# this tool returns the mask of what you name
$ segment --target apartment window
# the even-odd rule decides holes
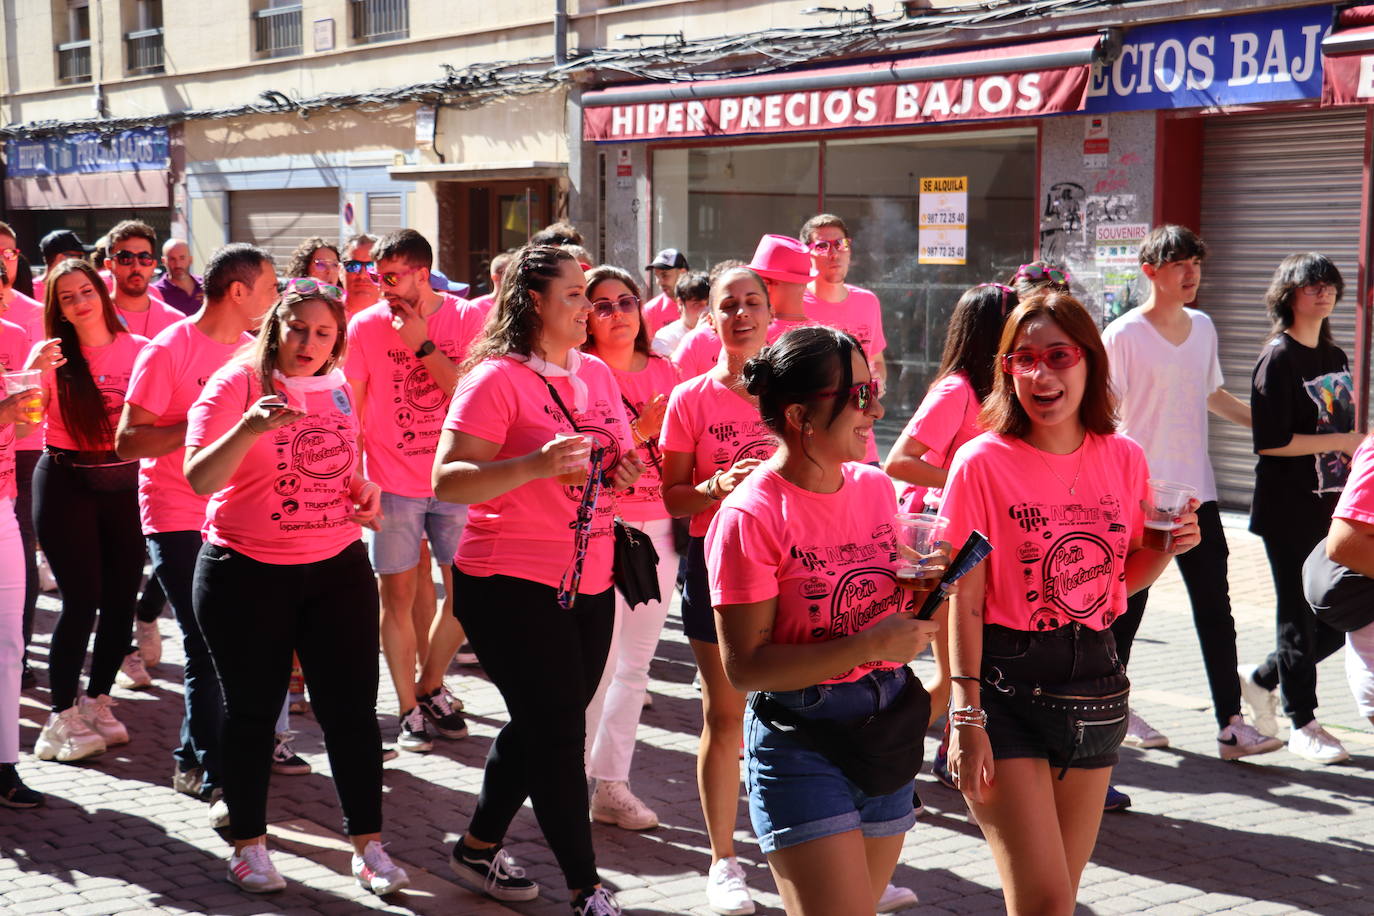
[[[256,53],[262,57],[279,57],[297,55],[302,52],[302,6],[299,0],[271,0],[266,8],[257,10],[254,15]]]
[[[409,35],[408,0],[351,0],[352,30],[353,40],[358,43],[370,43],[405,38]]]
[[[127,71],[131,74],[159,73],[164,71],[162,0],[137,0],[134,8],[133,29],[125,35],[127,55]]]
[[[91,54],[89,0],[69,0],[64,31],[60,31],[56,48],[58,59],[58,78],[60,83],[77,83],[91,81]],[[59,22],[59,29],[63,29],[63,24]]]

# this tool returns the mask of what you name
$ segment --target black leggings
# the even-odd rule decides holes
[[[75,704],[87,644],[94,625],[96,636],[87,687],[90,697],[109,693],[129,645],[136,600],[145,556],[135,489],[107,493],[88,489],[80,471],[59,463],[45,453],[36,466],[33,483],[33,513],[36,533],[61,592],[62,608],[51,642],[49,665],[52,709],[59,712]]]
[[[32,639],[36,606],[39,593],[39,579],[36,558],[37,541],[34,528],[33,507],[33,476],[42,450],[26,449],[16,451],[16,472],[17,494],[15,505],[24,555],[26,588],[23,616],[23,633],[26,661],[28,647]]]
[[[587,888],[599,883],[590,827],[584,756],[585,711],[599,683],[607,658],[614,620],[614,590],[578,595],[574,610],[563,610],[557,603],[554,587],[508,576],[472,577],[454,567],[454,610],[484,668],[507,704],[508,721],[490,747],[478,802],[469,830],[478,841],[501,844],[509,825],[527,798],[531,800],[536,818],[570,888]]]
[[[266,812],[275,723],[287,693],[293,651],[297,653],[311,694],[313,712],[321,727],[344,819],[345,834],[355,836],[381,832],[382,776],[381,741],[375,713],[378,685],[379,605],[376,581],[362,541],[355,541],[334,557],[304,565],[264,564],[232,549],[206,544],[200,549],[193,585],[194,610],[220,682],[225,714],[222,746],[223,787],[234,839],[253,839],[266,833]]]

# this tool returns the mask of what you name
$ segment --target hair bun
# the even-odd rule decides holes
[[[743,367],[741,374],[749,394],[757,397],[761,391],[774,381],[776,374],[770,358],[769,348],[765,347],[758,355],[749,359]]]

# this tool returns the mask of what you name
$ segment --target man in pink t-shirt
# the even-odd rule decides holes
[[[143,349],[135,362],[116,436],[116,448],[122,459],[142,458],[139,476],[139,508],[153,573],[166,595],[182,631],[186,658],[184,677],[185,712],[181,732],[181,746],[173,752],[176,762],[175,789],[207,799],[222,785],[219,739],[222,703],[213,664],[193,612],[192,585],[208,498],[195,494],[182,471],[188,412],[211,375],[229,360],[235,350],[251,341],[248,333],[276,299],[276,274],[269,255],[247,244],[233,244],[214,253],[202,279],[206,300],[200,312],[159,332]]]
[[[666,248],[659,252],[646,269],[652,273],[654,283],[661,292],[643,305],[642,312],[650,339],[663,327],[679,318],[679,307],[676,297],[676,285],[679,279],[687,274],[690,268],[687,259],[677,248]]]
[[[463,640],[463,630],[453,614],[451,567],[468,508],[435,499],[431,479],[438,439],[458,377],[458,367],[483,324],[483,315],[466,300],[433,290],[430,281],[433,252],[426,238],[409,228],[384,236],[372,250],[385,301],[359,312],[349,323],[346,371],[357,401],[362,424],[366,476],[383,488],[381,528],[369,539],[372,564],[380,579],[382,646],[397,694],[400,723],[399,749],[422,753],[433,749],[428,726],[448,738],[463,738],[468,731],[454,698],[447,691],[442,677]],[[433,604],[416,617],[417,575],[430,579],[428,565],[420,569],[422,541],[427,537],[441,569],[446,592],[443,611],[435,619]],[[428,626],[433,619],[433,628],[418,684],[415,679],[418,626]]]
[[[513,251],[508,251],[496,255],[491,261],[489,271],[491,292],[470,301],[473,306],[478,309],[484,320],[494,306],[497,294],[506,268],[513,258]]]
[[[130,332],[151,339],[164,329],[187,317],[151,294],[151,280],[157,264],[156,239],[152,228],[137,220],[124,220],[109,232],[109,257],[104,261],[114,280],[114,302],[121,319]]]

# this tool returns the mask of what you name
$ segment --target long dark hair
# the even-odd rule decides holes
[[[847,391],[853,383],[852,355],[857,352],[866,361],[862,346],[851,334],[831,327],[808,326],[791,329],[744,364],[742,375],[749,393],[758,399],[760,416],[766,425],[780,438],[784,435],[786,408],[793,404],[806,405],[804,418],[809,422],[817,413],[812,401],[823,391]],[[848,402],[847,398],[834,398],[829,401],[829,415],[824,424],[828,427],[839,417]]]
[[[1323,254],[1314,252],[1290,255],[1282,260],[1276,269],[1265,296],[1266,309],[1272,324],[1270,339],[1276,338],[1292,326],[1294,321],[1293,300],[1299,288],[1312,284],[1323,283],[1335,286],[1337,302],[1342,297],[1344,289],[1343,279],[1336,265]],[[1330,326],[1330,318],[1322,319],[1319,331],[1319,343],[1330,346],[1333,342]]]
[[[346,354],[347,317],[341,300],[328,297],[319,292],[304,294],[293,292],[289,290],[283,295],[264,316],[255,340],[248,351],[247,361],[259,380],[262,393],[267,394],[277,391],[273,376],[278,367],[278,357],[282,330],[289,308],[304,301],[317,300],[326,304],[337,325],[338,332],[329,358],[313,375],[324,375],[342,363]]]
[[[1083,350],[1088,369],[1079,414],[1081,421],[1089,432],[1106,435],[1116,431],[1116,400],[1110,383],[1108,357],[1095,322],[1081,303],[1068,293],[1046,292],[1024,299],[1006,320],[997,352],[997,361],[1013,350],[1023,327],[1037,317],[1054,322]],[[1013,376],[998,366],[993,390],[986,400],[979,418],[979,425],[986,430],[1023,439],[1031,429],[1029,417],[1016,395]]]
[[[106,329],[113,334],[126,333],[104,282],[94,267],[84,259],[68,258],[56,265],[45,277],[44,326],[46,337],[59,339],[62,353],[67,361],[55,370],[56,390],[66,428],[83,449],[92,451],[110,449],[114,433],[102,395],[92,376],[75,327],[62,313],[57,297],[58,282],[66,276],[79,273],[87,279],[99,295]]]
[[[603,282],[612,280],[619,281],[628,288],[635,298],[642,300],[637,310],[639,318],[639,329],[634,342],[635,351],[647,356],[653,356],[647,327],[644,319],[641,289],[637,283],[627,271],[612,265],[599,265],[586,273],[586,297],[591,301],[593,289]],[[591,334],[589,325],[588,339],[581,348],[586,351],[596,353],[596,344]]]
[[[559,275],[564,261],[577,263],[574,257],[564,249],[552,246],[527,246],[517,251],[503,274],[494,305],[481,336],[475,341],[460,371],[465,372],[485,360],[515,354],[526,356],[533,354],[542,329],[542,323],[532,291],[544,293]]]
[[[956,372],[963,372],[967,377],[979,401],[984,401],[992,391],[996,369],[997,348],[1005,318],[1018,304],[1017,291],[1000,284],[981,284],[965,291],[958,301],[951,316],[940,365],[936,375],[936,382]]]

